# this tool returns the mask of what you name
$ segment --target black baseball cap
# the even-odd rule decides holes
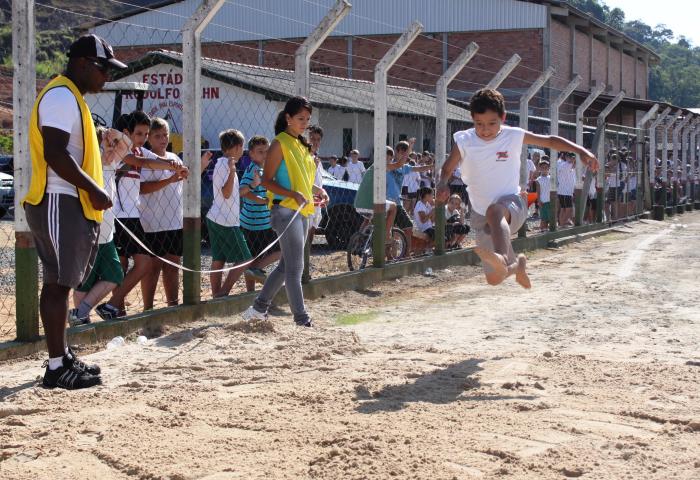
[[[126,69],[127,65],[116,59],[114,55],[113,49],[105,40],[98,36],[93,34],[88,34],[80,37],[70,45],[69,49],[67,54],[69,58],[77,58],[86,57],[97,58],[99,62],[115,69]]]

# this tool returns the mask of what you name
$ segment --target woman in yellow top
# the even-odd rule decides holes
[[[316,165],[311,154],[311,146],[303,135],[308,127],[313,108],[305,97],[294,97],[287,102],[283,111],[279,113],[275,125],[275,138],[272,142],[268,151],[261,184],[267,189],[271,212],[271,227],[278,234],[282,256],[277,267],[271,272],[253,305],[243,313],[243,318],[247,320],[267,318],[267,312],[273,299],[284,283],[288,300],[296,325],[310,327],[312,323],[305,308],[301,281],[304,259],[304,246],[309,226],[309,218],[314,212],[313,194],[320,196],[323,201],[328,201],[327,193],[321,188],[314,186]]]

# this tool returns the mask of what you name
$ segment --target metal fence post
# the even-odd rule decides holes
[[[201,33],[226,0],[203,0],[201,4],[185,24],[182,31],[183,55],[182,59],[183,79],[183,158],[191,173],[184,184],[183,199],[184,220],[183,225],[183,266],[195,270],[201,270],[201,184],[200,167],[201,145],[201,101],[202,97],[201,76]],[[201,273],[184,271],[183,276],[183,304],[198,304],[201,300]]]
[[[697,117],[694,115],[688,115],[691,119],[681,131],[681,146],[682,150],[681,157],[681,173],[679,187],[680,193],[683,197],[687,197],[689,195],[688,170],[688,156],[690,145],[690,138],[692,130],[696,127]],[[678,211],[681,212],[687,211],[686,202],[685,204],[680,205]]]
[[[597,203],[596,222],[602,222],[605,205],[604,189],[605,183],[605,135],[606,119],[616,106],[621,102],[625,95],[625,91],[620,91],[602,111],[598,115],[596,123],[596,131],[593,144],[593,151],[599,161],[600,165],[597,178],[598,182],[597,187]]]
[[[587,203],[588,192],[582,192],[583,184],[583,165],[580,157],[577,153],[576,160],[576,178],[575,195],[577,199],[575,206],[575,225],[579,227],[582,223]],[[577,108],[576,115],[576,144],[583,146],[584,141],[583,136],[583,122],[585,112],[604,91],[607,85],[603,84],[598,84],[591,92],[581,105]]]
[[[698,164],[698,157],[697,153],[696,148],[700,143],[698,141],[698,137],[700,134],[700,126],[699,126],[696,133],[694,134],[695,142],[692,152],[693,178],[692,182],[693,188],[693,201],[695,210],[700,210],[700,185],[697,183],[700,172],[700,167]]]
[[[580,83],[583,78],[579,75],[575,75],[569,83],[554,100],[550,105],[550,135],[558,135],[559,131],[559,111],[560,107],[564,102],[573,92]],[[551,216],[549,224],[550,231],[556,231],[558,204],[557,189],[558,167],[558,151],[550,148],[550,160],[554,167],[550,169],[550,196]]]
[[[34,0],[13,0],[12,6],[13,90],[13,136],[15,207],[15,270],[16,274],[15,291],[16,337],[18,341],[29,341],[39,337],[38,270],[38,258],[32,235],[28,226],[24,210],[20,204],[28,189],[31,177],[31,163],[29,147],[29,128],[31,112],[36,94],[35,53],[35,11]]]
[[[529,128],[529,103],[535,95],[551,77],[556,71],[554,67],[550,66],[542,73],[520,98],[519,107],[519,127],[527,131]],[[523,144],[521,155],[520,178],[520,186],[522,191],[527,191],[528,182],[527,159],[527,145]],[[527,225],[525,222],[518,232],[518,236],[522,238],[526,237]]]
[[[669,181],[668,172],[668,132],[670,128],[678,119],[682,114],[682,110],[678,110],[675,114],[670,117],[664,125],[663,132],[662,154],[661,158],[662,162],[662,186],[661,190],[663,210],[664,215],[673,213],[669,211],[668,202],[668,179]],[[660,219],[658,220],[663,220],[663,214]]]
[[[295,90],[297,95],[308,99],[310,96],[310,60],[313,54],[321,45],[328,36],[350,11],[352,7],[346,0],[339,0],[336,4],[326,15],[298,48],[295,54]],[[307,283],[311,280],[310,269],[311,245],[307,238],[304,248],[304,266],[302,276],[303,283]]]
[[[514,54],[501,68],[497,74],[490,80],[486,87],[492,89],[497,89],[507,77],[517,66],[521,62],[521,58],[518,54]]]
[[[436,86],[436,145],[435,150],[436,154],[435,167],[434,165],[436,180],[442,180],[436,177],[438,177],[446,160],[447,146],[447,87],[462,70],[478,51],[479,46],[472,41],[447,70],[438,80]],[[445,248],[445,204],[441,202],[436,202],[435,231],[435,253],[438,255],[444,254]]]
[[[669,114],[672,110],[671,107],[667,107],[651,124],[649,128],[649,137],[650,139],[649,152],[647,188],[647,193],[645,197],[645,208],[653,212],[654,218],[655,218],[659,215],[656,211],[655,192],[655,176],[657,152],[657,128]]]
[[[680,179],[678,174],[679,160],[679,149],[683,149],[682,141],[679,137],[681,132],[692,118],[692,115],[686,114],[684,118],[674,126],[672,133],[673,151],[672,160],[672,177],[674,180],[672,187],[672,205],[673,213],[681,213],[678,208]]]
[[[638,167],[642,169],[642,175],[640,179],[638,174],[637,177],[637,194],[635,206],[635,214],[639,214],[640,207],[642,207],[642,195],[640,195],[640,187],[644,186],[648,186],[649,183],[646,179],[646,170],[643,155],[643,149],[645,137],[644,132],[644,127],[656,113],[659,108],[659,104],[654,104],[651,109],[648,110],[636,124],[636,143],[635,156]]]
[[[373,192],[374,213],[373,220],[374,225],[373,246],[373,266],[380,268],[385,265],[386,207],[386,178],[387,174],[386,163],[387,113],[388,109],[387,100],[387,83],[388,71],[415,39],[423,31],[423,25],[415,20],[393,45],[375,67],[374,76],[375,81],[374,90],[375,101],[374,120],[374,148],[373,157],[374,161]]]

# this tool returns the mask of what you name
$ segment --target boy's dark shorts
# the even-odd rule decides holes
[[[607,202],[616,202],[618,199],[618,192],[619,188],[617,187],[609,187],[607,197]]]
[[[241,231],[242,231],[251,254],[254,258],[261,254],[260,253],[277,239],[276,233],[270,228],[262,230],[249,230],[241,227]],[[266,255],[279,251],[280,251],[279,242],[276,242],[272,248],[268,250]]]
[[[396,203],[397,211],[395,220],[394,225],[403,230],[404,229],[413,228],[413,223],[410,217],[405,209],[401,203],[401,202]]]
[[[155,232],[144,232],[145,240],[144,242],[156,256],[163,257],[167,255],[182,256],[183,246],[183,229],[172,230]]]
[[[559,207],[562,208],[572,208],[573,206],[573,196],[569,195],[558,195]]]
[[[94,264],[98,249],[99,223],[85,218],[80,201],[77,197],[65,194],[47,193],[38,205],[25,204],[27,222],[33,236],[38,255],[42,264],[44,284],[57,284],[65,287],[76,288],[86,279]]]
[[[423,231],[424,234],[428,235],[428,237],[432,240],[436,239],[435,238],[435,229],[432,227]]]
[[[132,237],[119,222],[123,223],[126,228],[133,233],[145,244],[145,235],[139,218],[118,218],[119,221],[115,220],[114,241],[119,257],[130,257],[136,254],[149,255]]]

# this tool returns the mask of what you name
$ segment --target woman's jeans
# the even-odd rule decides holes
[[[259,312],[267,312],[276,294],[284,283],[288,300],[296,323],[303,324],[310,320],[305,308],[301,281],[304,265],[304,248],[308,233],[309,219],[300,214],[289,224],[296,211],[277,205],[273,205],[271,211],[271,226],[278,236],[282,256],[277,266],[269,275],[253,306]],[[286,227],[286,232],[282,235]]]

